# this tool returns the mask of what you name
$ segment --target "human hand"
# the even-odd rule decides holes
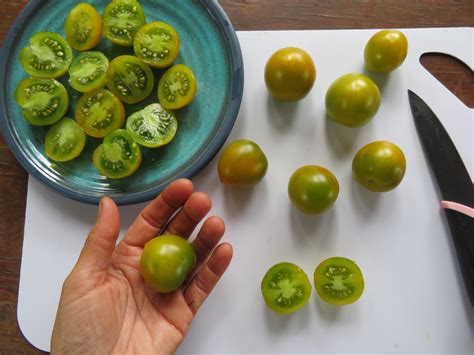
[[[211,209],[211,201],[205,193],[193,192],[193,184],[189,180],[181,179],[172,183],[152,202],[143,210],[131,226],[121,242],[115,245],[121,228],[118,208],[110,198],[103,198],[100,203],[97,221],[87,239],[77,263],[64,283],[51,340],[51,353],[70,353],[173,354],[181,343],[197,311],[227,268],[232,258],[232,246],[226,243],[218,244],[224,233],[224,222],[218,217],[209,217],[203,224],[196,238],[192,243],[196,249],[198,261],[195,269],[183,287],[169,294],[156,294],[144,283],[140,270],[141,253],[146,242],[163,232],[188,238],[198,224]]]

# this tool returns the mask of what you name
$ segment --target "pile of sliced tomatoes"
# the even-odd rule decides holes
[[[179,54],[180,36],[172,26],[163,22],[155,22],[147,24],[143,8],[137,0],[114,0],[107,5],[102,17],[91,4],[82,3],[73,8],[66,18],[64,27],[66,38],[54,32],[41,32],[32,36],[27,47],[23,48],[20,54],[20,62],[24,69],[31,77],[21,81],[17,87],[15,97],[26,121],[35,126],[51,126],[45,136],[45,154],[54,161],[66,162],[75,159],[83,152],[89,137],[103,140],[93,153],[93,163],[101,174],[112,179],[124,178],[133,174],[140,166],[142,159],[141,148],[157,148],[169,143],[177,133],[178,121],[173,111],[192,103],[197,91],[196,77],[190,68],[182,64],[171,66]],[[151,68],[169,68],[159,80],[157,94],[157,102],[133,114],[126,121],[124,104],[135,104],[143,101],[152,93],[155,81]],[[93,50],[101,40],[103,36],[118,46],[133,47],[134,55],[121,55],[110,59],[102,52]],[[69,83],[72,89],[82,94],[75,108],[75,119],[64,117],[69,107],[71,93],[57,79],[69,73]],[[76,56],[73,49],[79,52]]]

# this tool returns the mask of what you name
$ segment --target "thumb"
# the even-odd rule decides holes
[[[103,197],[100,202],[97,219],[85,243],[75,267],[76,271],[82,271],[97,272],[106,271],[110,263],[111,257],[116,245],[116,241],[119,235],[120,229],[120,216],[119,211],[114,201],[107,197]]]

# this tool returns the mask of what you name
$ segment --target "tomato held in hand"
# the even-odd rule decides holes
[[[260,182],[266,174],[268,163],[266,156],[257,144],[249,140],[241,139],[233,142],[224,149],[218,161],[218,174],[221,182],[226,185],[239,186],[252,186]]]
[[[302,212],[308,214],[318,214],[327,210],[333,205],[339,194],[339,185],[335,176],[328,170],[322,167],[313,165],[307,165],[296,170],[292,175],[289,182],[288,189],[289,198],[296,208]]]
[[[168,293],[173,291],[180,287],[183,282],[184,282],[195,265],[197,260],[196,252],[192,244],[185,239],[175,235],[161,235],[147,242],[144,247],[141,259],[141,269],[144,280],[154,291],[161,293]]]
[[[365,65],[367,69],[375,73],[384,74],[390,73],[401,65],[404,61],[407,55],[408,47],[408,40],[402,32],[395,30],[382,30],[372,36],[366,45],[364,53]]]
[[[300,48],[289,47],[283,48],[275,52],[269,59],[265,67],[265,82],[268,89],[272,96],[282,101],[296,101],[305,97],[310,91],[314,84],[316,77],[316,69],[313,61],[310,55]]]
[[[364,280],[363,275],[359,267],[352,260],[342,257],[331,257],[320,263],[315,270],[314,275],[314,283],[318,294],[322,299],[328,303],[341,306],[350,304],[358,300],[362,294],[364,289]]]
[[[307,275],[301,268],[294,264],[287,262],[281,262],[270,268],[265,275],[261,283],[261,291],[265,302],[270,309],[278,313],[287,314],[292,313],[302,308],[307,302],[311,293],[311,285]]]
[[[347,74],[340,77],[333,82],[326,93],[325,102],[327,112],[333,120],[343,125],[351,127],[359,127],[369,122],[376,114],[380,106],[381,96],[377,85],[370,79],[366,76],[361,74]]]
[[[385,141],[376,141],[362,147],[353,159],[352,168],[353,175],[357,182],[371,191],[380,192],[390,191],[399,185],[404,176],[406,168],[406,162],[404,154],[400,148],[391,142]]]

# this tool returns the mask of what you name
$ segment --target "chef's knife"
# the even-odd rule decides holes
[[[408,90],[410,104],[419,137],[438,184],[443,200],[450,201],[442,206],[456,205],[455,209],[444,208],[447,218],[467,292],[472,306],[474,306],[474,219],[470,214],[474,205],[474,186],[466,168],[450,137],[437,117],[424,101],[412,91]]]

